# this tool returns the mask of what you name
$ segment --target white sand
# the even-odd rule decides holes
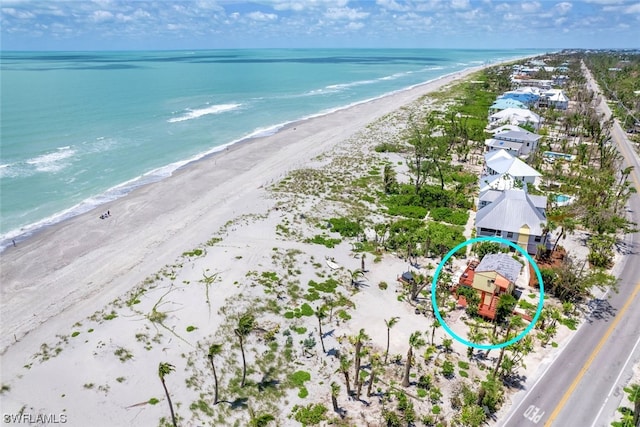
[[[160,416],[167,416],[166,403],[128,407],[156,397],[164,400],[157,374],[158,361],[174,362],[178,373],[188,368],[180,354],[194,351],[193,345],[213,332],[222,319],[218,311],[228,297],[235,297],[240,292],[255,292],[247,287],[245,273],[269,258],[273,246],[294,248],[302,245],[276,240],[275,227],[280,221],[281,211],[270,210],[275,204],[264,188],[345,140],[371,122],[474,70],[469,70],[387,97],[299,123],[272,136],[248,141],[182,169],[169,179],[140,188],[125,197],[100,208],[100,212],[109,209],[113,216],[101,221],[96,210],[51,227],[2,254],[0,270],[2,383],[12,389],[2,399],[2,412],[16,412],[25,404],[29,413],[58,413],[64,410],[73,425],[153,425]],[[153,338],[158,331],[144,317],[170,286],[166,279],[142,296],[135,315],[124,305],[126,293],[149,276],[178,261],[182,253],[201,246],[232,221],[249,214],[268,214],[267,218],[248,226],[239,221],[227,227],[222,244],[207,248],[207,256],[185,262],[159,310],[169,313],[166,321],[188,343],[159,328],[164,337],[146,351],[144,341]],[[184,387],[184,374],[174,374],[167,381],[178,402],[192,402],[198,396]],[[211,311],[204,303],[204,285],[195,283],[206,269],[219,273],[223,281],[211,286]],[[89,321],[89,316],[106,307],[106,314],[113,310],[120,316],[113,320],[102,320],[103,312]],[[130,351],[133,358],[122,363],[114,353],[119,347]],[[312,246],[316,261],[330,253],[322,246]],[[47,358],[41,354],[54,354],[56,346],[63,350],[58,357]],[[196,332],[184,332],[187,325],[198,326]],[[185,282],[198,286],[199,290],[191,292]],[[42,352],[41,345],[47,343],[48,351]],[[393,352],[403,350],[394,343]],[[188,416],[188,410],[182,408],[179,412]]]

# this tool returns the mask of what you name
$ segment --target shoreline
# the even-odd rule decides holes
[[[181,170],[237,146],[272,136],[310,120],[323,117],[361,105],[387,98],[405,92],[412,91],[458,74],[472,72],[495,65],[520,60],[529,56],[509,59],[505,61],[499,60],[469,67],[456,71],[413,85],[359,101],[315,113],[285,122],[274,124],[268,127],[255,129],[246,135],[194,155],[189,158],[176,161],[151,170],[113,186],[101,193],[91,196],[68,208],[48,216],[38,221],[8,231],[0,236],[0,255],[13,246],[13,241],[20,244],[36,237],[48,228],[73,219],[78,216],[97,210],[127,196],[141,187],[156,184],[172,177]],[[163,171],[168,169],[169,173]]]
[[[144,280],[148,274],[174,262],[183,252],[191,250],[209,239],[224,222],[252,208],[242,199],[253,200],[260,195],[260,188],[281,178],[384,115],[488,66],[478,66],[444,76],[413,88],[293,124],[269,136],[250,139],[178,169],[167,179],[137,188],[128,194],[103,206],[105,211],[110,209],[111,217],[104,220],[98,218],[99,212],[93,210],[50,226],[14,247],[4,251],[0,260],[2,338],[0,342],[0,354],[5,353],[12,344],[45,322],[81,302],[86,305],[92,299],[97,306],[101,294],[119,295]]]

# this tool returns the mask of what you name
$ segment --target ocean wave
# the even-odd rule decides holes
[[[69,146],[65,146],[63,147],[58,147],[57,151],[48,153],[26,160],[25,163],[34,167],[37,172],[56,172],[65,168],[69,163],[63,161],[70,158],[76,154],[76,151]]]
[[[218,104],[216,105],[212,105],[204,108],[196,109],[186,109],[187,112],[181,116],[172,118],[167,120],[167,122],[172,123],[195,119],[207,115],[212,115],[217,114],[228,111],[234,110],[240,107],[242,104]]]

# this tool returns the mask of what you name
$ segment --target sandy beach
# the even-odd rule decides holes
[[[44,343],[68,342],[72,327],[110,304],[119,301],[133,288],[155,273],[175,264],[183,253],[199,247],[239,218],[272,213],[276,202],[267,195],[266,187],[285,177],[289,171],[303,167],[316,157],[339,145],[377,119],[476,70],[476,68],[442,78],[411,89],[323,116],[299,122],[271,136],[249,140],[183,168],[166,180],[137,189],[125,197],[100,208],[51,227],[5,251],[1,258],[1,325],[2,383],[11,385],[12,392],[3,402],[3,411],[16,411],[30,400],[41,401],[26,379],[19,385],[12,385],[13,380]],[[233,238],[224,239],[225,248],[209,265],[222,275],[227,285],[212,290],[212,299],[220,304],[239,290],[227,284],[243,279],[246,271],[274,246],[272,221],[238,231],[235,227],[227,229],[227,235],[235,231]],[[60,364],[52,371],[74,376],[97,367],[95,357],[89,357],[73,345],[73,356],[65,349],[65,357],[53,359],[42,365],[34,364],[30,373],[42,369],[50,375],[54,364]],[[176,282],[201,279],[205,266],[194,264],[182,269]],[[83,414],[82,420],[94,419],[95,413],[66,397],[63,404],[69,414]],[[95,328],[90,341],[110,342],[119,332]],[[121,419],[107,405],[99,410],[101,416],[112,413],[111,425],[123,425],[133,421]],[[158,358],[148,354],[151,383],[156,385],[155,372]],[[59,411],[61,402],[46,401],[46,407],[37,406],[38,410]],[[196,313],[183,309],[179,315],[181,322],[189,323]],[[139,401],[126,400],[127,393],[117,393],[123,400],[117,410]],[[159,353],[160,358],[180,353],[177,347]],[[328,253],[324,246],[315,246],[317,259]],[[111,217],[100,220],[100,214],[109,210]],[[49,382],[63,386],[62,381],[49,378]],[[238,262],[234,252],[241,252],[242,262]],[[122,347],[135,338],[130,333]]]
[[[264,356],[280,367],[295,365],[310,372],[311,378],[305,385],[309,398],[303,401],[295,388],[274,392],[274,396],[251,403],[254,410],[277,414],[279,425],[300,425],[290,415],[296,403],[323,402],[330,407],[330,382],[342,379],[331,364],[336,362],[319,351],[319,343],[311,350],[303,350],[304,338],[318,337],[318,319],[312,315],[300,315],[306,299],[314,309],[323,301],[291,296],[307,290],[311,281],[334,280],[340,284],[333,298],[345,298],[358,309],[341,313],[340,305],[324,325],[324,344],[330,354],[340,351],[361,328],[366,330],[372,352],[383,354],[387,331],[384,322],[394,315],[400,319],[389,340],[389,358],[399,360],[385,369],[390,377],[400,377],[410,334],[420,330],[430,343],[432,320],[414,312],[414,307],[399,298],[397,276],[409,268],[408,262],[391,253],[367,261],[363,292],[349,288],[349,272],[359,268],[361,261],[348,240],[333,248],[305,242],[318,233],[318,223],[325,218],[346,215],[348,194],[334,195],[334,188],[343,179],[365,176],[370,168],[387,161],[397,165],[400,180],[407,169],[400,154],[373,152],[374,145],[399,138],[409,112],[431,108],[424,96],[474,72],[475,68],[370,102],[297,123],[273,135],[241,143],[181,169],[166,180],[145,186],[106,206],[51,227],[1,254],[1,373],[3,413],[65,415],[70,425],[158,425],[167,425],[168,411],[158,374],[158,362],[173,363],[176,372],[166,378],[182,425],[229,425],[248,421],[245,403],[220,404],[211,409],[213,386],[206,348],[212,343],[222,343],[224,350],[218,360],[222,399],[232,399],[240,369],[232,322],[249,308],[258,314],[259,333],[250,342],[247,359],[250,381],[267,381],[274,366],[261,364]],[[360,401],[347,401],[343,390],[340,400],[348,415],[375,424],[381,418],[378,406],[365,411]],[[531,376],[560,349],[549,349],[530,355],[524,375]],[[455,342],[450,352],[439,351],[430,363],[437,365],[453,357],[465,358],[467,347]],[[495,352],[470,368],[471,379],[482,378],[496,356]],[[435,384],[450,394],[458,382],[434,378]],[[464,325],[465,316],[461,308],[452,313],[450,320]],[[436,345],[448,336],[440,327],[434,335]],[[562,344],[570,335],[564,327],[555,339]],[[329,181],[320,180],[315,171],[330,177]],[[279,335],[275,342],[266,338],[270,333]],[[473,214],[465,231],[470,235]],[[110,218],[98,218],[109,209]]]
[[[204,243],[225,223],[240,215],[262,210],[270,203],[264,199],[263,187],[281,178],[355,133],[378,118],[475,70],[471,69],[399,93],[320,117],[297,123],[269,137],[253,139],[232,146],[225,151],[185,167],[166,180],[143,187],[112,203],[49,228],[3,253],[1,259],[2,336],[0,343],[0,354],[5,353],[11,344],[44,323],[70,310],[76,315],[82,315],[122,294],[154,272],[176,260],[179,255]],[[105,220],[99,219],[100,214],[109,210],[112,216]]]

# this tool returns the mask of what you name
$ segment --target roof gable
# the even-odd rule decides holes
[[[476,227],[504,231],[508,232],[519,233],[523,225],[528,225],[531,235],[542,236],[543,227],[546,223],[546,219],[543,213],[538,209],[529,196],[524,190],[514,189],[503,191],[501,195],[492,203],[479,210],[476,215]]]
[[[511,255],[504,253],[499,253],[497,254],[489,254],[485,255],[475,270],[476,273],[494,271],[507,279],[511,282],[515,283],[519,275],[522,268],[522,264],[514,259]]]

